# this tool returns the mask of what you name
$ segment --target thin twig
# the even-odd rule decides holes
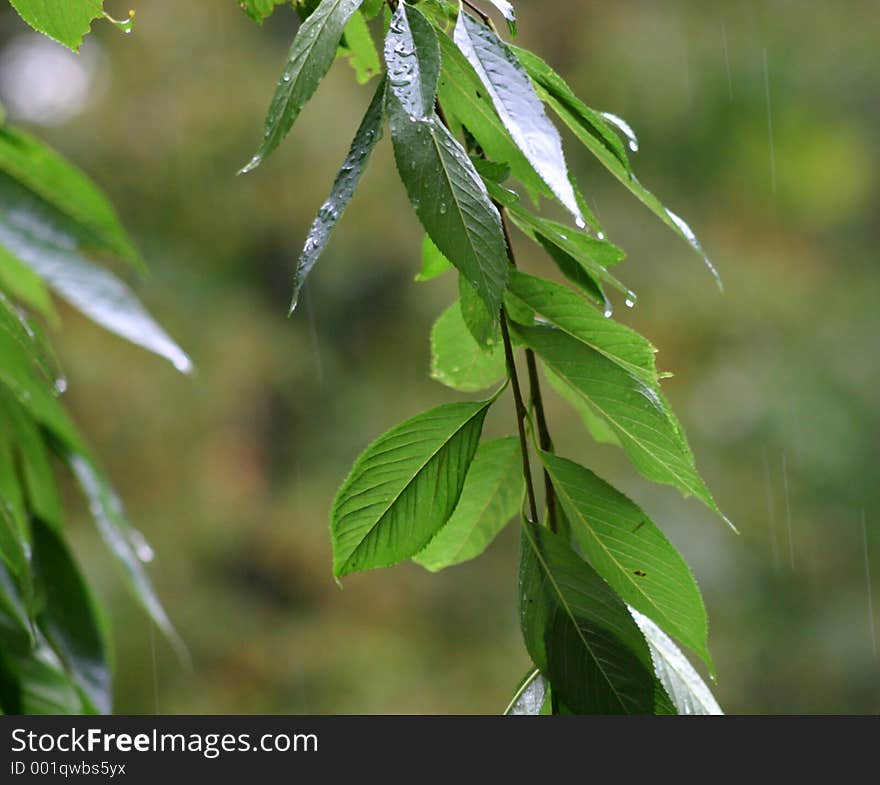
[[[462,0],[464,5],[481,19],[483,23],[487,25],[491,23],[491,19],[489,15],[478,7],[468,0]]]
[[[541,451],[552,452],[553,448],[545,414],[534,352],[528,347],[525,352],[527,363],[531,402],[535,410],[539,444]],[[558,526],[555,491],[548,471],[544,468],[543,473],[549,528],[555,534],[558,530]],[[517,267],[509,226],[503,205],[494,202],[502,221],[502,226],[507,247],[508,257],[513,267]]]
[[[512,345],[510,337],[505,310],[502,306],[500,313],[500,323],[505,353],[507,368],[514,399],[522,460],[522,465],[530,511],[533,523],[537,524],[538,520],[537,506],[532,478],[529,458],[528,443],[525,430],[525,422],[527,415],[519,383]]]

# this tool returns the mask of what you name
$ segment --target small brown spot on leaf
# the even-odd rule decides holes
[[[646,572],[645,572],[641,570],[634,570],[634,574],[640,577],[646,577]]]

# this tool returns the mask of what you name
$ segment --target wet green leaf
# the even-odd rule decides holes
[[[573,711],[579,714],[614,714],[651,713],[654,705],[654,681],[650,657],[645,641],[624,604],[592,568],[581,559],[562,539],[545,528],[524,523],[520,573],[520,615],[526,647],[533,661],[549,680],[555,693]]]
[[[0,170],[40,197],[62,214],[73,221],[80,229],[79,242],[82,247],[91,251],[105,251],[144,270],[143,263],[121,224],[115,210],[99,188],[82,172],[40,141],[22,131],[6,126],[0,128]]]
[[[378,87],[352,142],[350,149],[334,181],[330,195],[321,207],[310,229],[295,271],[291,311],[296,307],[300,292],[308,275],[323,252],[338,221],[353,196],[373,149],[381,137],[384,119],[385,83],[384,77]]]
[[[497,8],[504,18],[507,24],[509,31],[512,36],[516,36],[517,30],[517,21],[516,12],[513,4],[507,0],[489,0],[490,3]]]
[[[254,21],[261,25],[265,19],[272,15],[277,5],[286,4],[290,0],[239,0],[239,5],[244,12]]]
[[[546,115],[543,104],[535,93],[531,80],[515,55],[490,27],[475,20],[466,13],[460,13],[454,32],[454,42],[473,68],[491,99],[499,117],[513,140],[562,205],[573,215],[579,226],[584,226],[584,220],[570,182],[559,133]]]
[[[726,521],[696,468],[693,456],[677,421],[660,395],[641,379],[628,372],[599,352],[558,329],[547,327],[525,327],[516,326],[515,330],[521,341],[536,352],[547,366],[587,401],[612,427],[633,465],[649,480],[676,486],[685,496],[694,495]]]
[[[551,478],[557,497],[563,506],[570,526],[573,544],[626,603],[644,614],[648,614],[670,634],[695,650],[711,666],[707,642],[708,624],[700,592],[685,561],[660,530],[636,504],[589,470],[573,462],[542,451],[541,459]]]
[[[480,444],[468,471],[458,504],[449,520],[414,560],[432,572],[475,558],[483,552],[507,523],[517,515],[524,488],[519,441],[514,437],[505,437]]]
[[[38,619],[41,630],[71,679],[87,700],[88,709],[100,713],[110,713],[112,704],[111,681],[107,640],[92,597],[67,547],[61,538],[38,519],[34,526],[34,565],[36,577],[40,584],[43,603]]]
[[[505,715],[518,716],[536,716],[541,714],[550,691],[548,682],[538,670],[533,670],[523,679],[513,698],[504,713]]]
[[[476,140],[484,153],[492,160],[510,165],[513,176],[525,186],[533,196],[540,194],[552,197],[552,193],[515,143],[501,121],[482,83],[465,57],[448,36],[440,34],[439,39],[442,61],[442,66],[438,92],[443,109],[463,124]]]
[[[628,372],[641,379],[653,388],[658,389],[658,377],[654,359],[656,350],[649,341],[631,329],[599,313],[569,288],[551,281],[512,270],[508,284],[510,294],[522,300],[527,306],[570,335],[599,352]]]
[[[657,677],[665,692],[665,703],[671,702],[673,711],[665,713],[676,713],[682,715],[721,715],[723,712],[708,687],[675,643],[648,617],[630,607],[630,612],[645,638],[647,642]]]
[[[82,453],[67,451],[60,447],[61,456],[67,463],[89,503],[89,508],[101,536],[122,571],[126,583],[134,596],[172,645],[182,661],[189,661],[186,648],[171,623],[155,592],[145,569],[145,564],[153,559],[152,550],[141,534],[134,529],[127,518],[120,500],[106,478],[88,456]]]
[[[393,15],[384,46],[384,56],[388,71],[389,87],[403,111],[407,113],[412,121],[429,120],[434,117],[434,109],[440,71],[440,53],[437,37],[432,26],[419,11],[401,1]]]
[[[453,269],[453,265],[449,261],[436,246],[427,234],[423,237],[422,252],[422,265],[420,271],[415,278],[416,281],[421,282],[427,281],[439,276],[451,269]]]
[[[348,59],[356,74],[357,81],[362,84],[367,82],[382,71],[378,53],[363,14],[357,13],[352,16],[344,29],[343,38],[344,42],[343,53]]]
[[[646,206],[689,245],[702,259],[720,287],[721,280],[693,230],[682,218],[664,206],[656,196],[643,186],[631,171],[626,153],[620,139],[608,126],[607,117],[590,109],[578,99],[561,77],[557,74],[541,59],[527,50],[516,48],[516,53],[537,87],[538,93],[597,159]]]
[[[498,213],[492,204],[482,180],[458,142],[437,119],[413,122],[394,95],[389,95],[389,111],[396,162],[401,178],[420,221],[437,247],[477,291],[490,314],[498,314],[506,283],[508,264],[505,242]]]
[[[447,521],[458,503],[467,472],[477,448],[484,418],[490,401],[446,404],[413,417],[384,434],[363,452],[337,494],[331,514],[331,533],[334,557],[334,575],[339,577],[356,571],[391,565],[412,557],[424,548]]]
[[[10,0],[10,4],[31,27],[75,51],[79,49],[84,36],[89,33],[93,20],[103,16],[103,0]]]
[[[0,175],[0,244],[40,275],[55,292],[102,327],[169,360],[179,371],[188,372],[193,368],[188,357],[142,306],[128,286],[109,272],[95,265],[84,254],[81,246],[82,236],[68,220],[49,205],[4,175]]]
[[[323,0],[316,10],[301,24],[288,54],[288,60],[277,86],[266,117],[263,141],[258,151],[240,172],[245,173],[253,170],[275,149],[289,132],[303,107],[312,96],[334,61],[345,26],[361,4],[361,0]]]
[[[460,302],[456,301],[436,321],[431,332],[431,377],[448,387],[465,392],[472,392],[488,388],[501,380],[506,374],[506,364],[503,346],[499,342],[486,350],[476,342],[464,321],[461,311]]]

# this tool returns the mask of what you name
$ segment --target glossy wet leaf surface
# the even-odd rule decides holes
[[[707,641],[708,624],[702,598],[690,570],[679,553],[659,529],[636,504],[585,467],[548,453],[542,453],[541,458],[569,522],[573,544],[626,603],[643,613],[648,614],[668,632],[698,652],[707,663],[711,664]]]
[[[494,315],[499,311],[509,268],[499,214],[490,201],[484,184],[461,146],[437,118],[413,121],[395,97],[391,96],[388,103],[395,157],[400,175],[416,213],[435,245],[464,276],[486,304],[487,312]]]
[[[536,94],[529,77],[515,55],[490,27],[474,20],[467,13],[460,13],[454,32],[454,41],[473,68],[488,93],[503,124],[513,140],[553,193],[582,227],[584,220],[570,182],[559,133],[546,115],[543,104]]]
[[[334,181],[330,195],[321,207],[311,226],[295,271],[291,311],[296,307],[300,293],[307,277],[325,249],[333,230],[354,194],[373,149],[381,137],[384,122],[385,82],[384,78],[380,83],[353,140],[349,151]]]
[[[472,392],[485,389],[499,382],[506,374],[506,365],[503,347],[499,342],[486,350],[475,341],[462,316],[460,302],[454,302],[436,321],[431,332],[431,377],[450,388],[465,392]]]
[[[702,678],[675,644],[651,619],[635,610],[630,608],[633,617],[646,639],[657,676],[677,713],[683,715],[721,715],[723,711]]]
[[[649,480],[674,485],[685,495],[694,495],[715,512],[721,514],[705,483],[697,471],[693,456],[677,421],[660,395],[641,379],[629,373],[601,353],[558,329],[547,327],[516,327],[516,333],[525,345],[533,349],[548,367],[582,396],[611,426],[634,466]]]
[[[41,276],[52,290],[101,326],[169,360],[179,370],[186,372],[192,369],[191,360],[147,312],[127,285],[111,273],[96,265],[84,255],[81,249],[82,235],[64,217],[4,175],[0,175],[0,245]]]
[[[477,448],[484,418],[491,402],[445,404],[413,417],[384,434],[363,452],[337,494],[331,513],[331,537],[333,545],[333,572],[337,578],[356,571],[391,565],[412,557],[424,548],[447,521],[458,503],[469,467]]]
[[[92,22],[103,15],[103,0],[15,0],[9,2],[24,20],[35,29],[73,50],[78,50],[84,37],[90,30]]]
[[[535,664],[548,678],[555,692],[572,711],[581,714],[651,713],[654,703],[654,680],[647,645],[624,604],[590,566],[579,557],[561,538],[543,527],[524,523],[520,571],[520,603],[521,623],[527,649]]]
[[[459,502],[449,520],[414,560],[431,571],[436,571],[474,558],[482,553],[491,543],[502,528],[517,515],[522,498],[524,486],[518,440],[512,436],[481,443],[469,468]]]
[[[401,1],[393,15],[384,46],[384,56],[388,71],[389,87],[403,109],[413,121],[433,118],[440,71],[440,53],[437,37],[432,26],[419,11]]]
[[[264,139],[257,152],[241,172],[248,172],[257,167],[280,143],[291,129],[304,105],[312,96],[334,61],[343,32],[350,18],[359,8],[362,0],[323,0],[314,12],[301,24],[288,54],[288,60],[278,83],[265,120]]]

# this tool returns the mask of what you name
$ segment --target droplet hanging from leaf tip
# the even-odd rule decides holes
[[[106,12],[104,12],[104,17],[122,31],[125,35],[129,35],[133,32],[134,26],[135,11],[131,8],[128,12],[128,19],[119,20],[115,19]]]

